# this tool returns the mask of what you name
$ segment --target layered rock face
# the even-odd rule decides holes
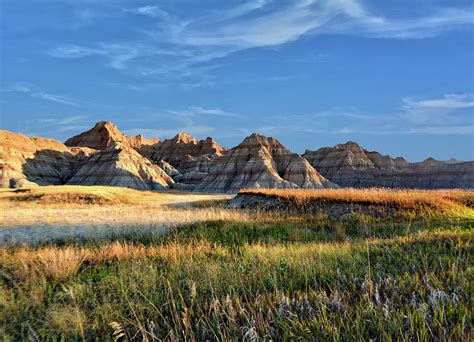
[[[120,143],[108,147],[104,150],[94,154],[82,162],[72,178],[68,182],[68,184],[75,185],[103,185],[125,187],[142,190],[155,190],[164,189],[174,182],[172,178],[161,168],[142,156],[136,151],[130,147]]]
[[[100,121],[93,128],[69,139],[65,143],[65,145],[71,147],[86,147],[98,150],[103,150],[110,146],[112,146],[116,143],[120,143],[123,145],[133,148],[138,149],[145,145],[152,145],[158,143],[159,139],[147,139],[140,135],[134,136],[127,136],[120,132],[116,126],[116,125],[110,122]]]
[[[198,158],[204,156],[221,155],[225,150],[213,139],[209,137],[204,140],[198,140],[185,132],[177,134],[174,138],[165,140],[151,146],[145,146],[139,151],[144,155],[154,161],[165,160],[176,168],[181,172],[180,168],[185,161],[183,167],[187,168],[194,158]]]
[[[221,157],[211,163],[208,173],[202,180],[195,190],[199,192],[236,193],[243,188],[320,188],[336,186],[323,177],[303,158],[297,154],[291,152],[275,139],[256,134],[252,134],[236,147],[228,151]]]
[[[80,135],[81,139],[68,139],[69,144],[78,143],[79,147],[69,147],[55,140],[40,138],[30,138],[20,134],[16,134],[6,131],[0,131],[0,143],[1,187],[22,187],[40,185],[58,185],[62,184],[83,185],[103,185],[120,186],[145,190],[163,189],[174,183],[173,179],[164,171],[132,148],[136,146],[141,147],[144,141],[135,137],[126,137],[112,124],[100,122],[91,130]],[[95,149],[90,147],[81,146],[80,144],[99,147]],[[98,135],[95,138],[91,132]],[[120,139],[124,142],[114,142]]]
[[[186,133],[180,133],[173,138],[161,142],[157,139],[146,139],[141,136],[130,137],[123,134],[111,122],[98,122],[93,128],[66,141],[66,145],[51,139],[30,137],[0,130],[0,187],[16,187],[40,185],[76,184],[85,185],[110,185],[152,190],[168,187],[202,192],[235,193],[244,188],[324,188],[338,185],[348,187],[385,187],[433,189],[438,188],[474,188],[474,162],[438,161],[430,158],[420,163],[410,163],[402,158],[394,158],[366,150],[354,142],[308,151],[302,156],[291,152],[275,139],[256,134],[249,136],[239,145],[229,150],[224,149],[211,138],[199,141]]]
[[[55,140],[35,137],[31,138],[23,135],[0,130],[0,164],[3,170],[0,175],[2,187],[17,187],[28,186],[36,184],[43,185],[54,185],[65,184],[73,174],[75,166],[74,156],[65,145]]]
[[[354,142],[348,142],[344,144],[340,144],[333,147],[322,148],[316,151],[306,151],[303,155],[324,177],[344,187],[381,187],[404,188],[436,189],[443,188],[474,188],[474,162],[457,162],[453,161],[445,162],[435,160],[431,158],[419,163],[410,163],[402,158],[394,158],[382,155],[377,152],[369,152]]]
[[[213,139],[209,137],[204,140],[197,140],[186,132],[177,134],[174,138],[165,140],[157,144],[150,146],[144,146],[140,149],[140,153],[159,164],[161,161],[165,161],[175,169],[178,173],[174,172],[172,176],[177,183],[173,187],[182,189],[191,190],[202,181],[209,171],[209,167],[212,161],[221,157],[226,150],[222,147]]]

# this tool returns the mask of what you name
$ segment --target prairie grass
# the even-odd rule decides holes
[[[70,225],[91,224],[96,223],[114,225],[142,225],[147,224],[178,225],[196,221],[213,220],[247,220],[253,216],[245,213],[220,207],[216,205],[233,197],[228,195],[211,195],[195,194],[176,191],[172,192],[159,192],[141,191],[123,188],[99,186],[90,187],[80,186],[48,186],[22,190],[9,190],[1,189],[0,194],[0,226],[54,224]],[[213,206],[204,205],[207,202],[212,202]]]
[[[79,186],[63,185],[61,186],[41,186],[32,188],[12,190],[13,189],[0,189],[0,203],[5,204],[9,202],[21,202],[22,205],[33,204],[64,207],[64,205],[70,206],[95,205],[93,204],[101,205],[136,204],[152,205],[195,202],[210,200],[227,199],[233,197],[228,195],[212,195],[191,193],[177,190],[155,191],[142,191],[126,188],[106,186]]]
[[[474,319],[472,308],[473,279],[472,244],[474,221],[470,213],[470,192],[401,192],[371,189],[347,191],[351,203],[370,199],[373,193],[378,203],[400,203],[406,211],[417,210],[420,202],[435,208],[451,208],[451,202],[464,208],[455,216],[444,214],[435,219],[395,220],[356,214],[345,220],[336,222],[323,215],[296,215],[274,211],[261,212],[226,208],[221,202],[224,198],[182,200],[187,194],[172,194],[165,201],[160,193],[142,194],[157,199],[157,203],[139,202],[101,205],[81,202],[55,206],[37,200],[19,201],[0,198],[0,207],[8,211],[0,217],[12,223],[73,222],[83,225],[106,221],[118,227],[149,222],[167,222],[176,228],[153,240],[141,235],[79,243],[75,241],[37,246],[0,246],[0,339],[5,341],[28,340],[110,340],[122,341],[241,340],[245,341],[268,340],[447,340],[466,341],[471,339]],[[333,201],[345,193],[337,190],[326,195],[306,195]],[[293,195],[276,191],[283,196],[300,196],[298,191],[290,191]]]
[[[66,255],[69,267],[52,263],[47,272],[41,259],[58,260],[65,255],[60,247],[7,251],[2,256],[2,310],[3,332],[6,339],[25,339],[31,336],[77,338],[113,338],[115,334],[123,334],[124,339],[225,340],[238,337],[247,341],[253,337],[272,339],[359,339],[425,339],[466,340],[470,334],[472,321],[471,303],[472,273],[468,271],[470,265],[471,234],[466,231],[442,231],[434,233],[424,233],[388,239],[338,243],[298,242],[286,245],[246,244],[237,254],[228,247],[201,242],[149,246],[115,243],[94,247],[70,247]],[[64,316],[74,320],[72,328],[64,324]],[[23,272],[24,265],[29,265],[31,272]]]

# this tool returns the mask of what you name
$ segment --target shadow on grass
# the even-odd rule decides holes
[[[388,238],[408,235],[422,231],[453,230],[469,230],[474,228],[474,220],[468,219],[438,219],[407,221],[381,220],[361,215],[354,215],[341,222],[333,221],[316,216],[296,216],[280,217],[273,219],[243,222],[229,221],[207,221],[175,226],[160,224],[132,224],[120,225],[106,224],[54,225],[37,225],[15,226],[0,229],[0,245],[13,247],[21,245],[39,246],[52,245],[64,246],[69,245],[96,245],[107,242],[124,241],[142,244],[185,243],[201,241],[238,250],[244,245],[259,244],[271,245],[282,244],[322,242],[334,242],[355,241],[368,238]]]

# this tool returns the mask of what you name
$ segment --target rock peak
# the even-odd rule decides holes
[[[95,124],[95,128],[109,127],[113,127],[115,128],[117,127],[113,122],[107,121],[100,121]]]
[[[357,143],[358,142],[348,140],[346,143],[336,145],[335,148],[341,150],[345,150],[355,152],[361,152],[365,150]]]
[[[122,143],[127,146],[134,148],[139,148],[143,145],[150,145],[158,142],[158,139],[146,139],[141,135],[133,137],[126,136],[120,131],[114,123],[107,121],[100,121],[95,124],[95,126],[87,131],[68,139],[65,143],[66,146],[73,147],[86,147],[98,150],[103,150],[113,145],[118,142]]]
[[[236,147],[233,149],[245,147],[250,148],[260,147],[264,147],[268,149],[278,148],[287,150],[286,149],[278,140],[272,137],[268,137],[260,134],[258,133],[253,133],[247,137]]]
[[[176,143],[187,143],[185,144],[196,142],[196,139],[187,132],[179,132],[172,140]]]

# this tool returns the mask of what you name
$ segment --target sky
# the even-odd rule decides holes
[[[91,127],[97,121],[113,121],[124,133],[166,139],[184,130],[200,139],[212,135],[222,146],[233,147],[253,132],[276,137],[291,150],[299,153],[352,140],[369,149],[419,162],[425,158],[474,160],[474,3],[467,0],[215,0],[0,0],[0,128],[28,135],[51,137],[62,141]]]

